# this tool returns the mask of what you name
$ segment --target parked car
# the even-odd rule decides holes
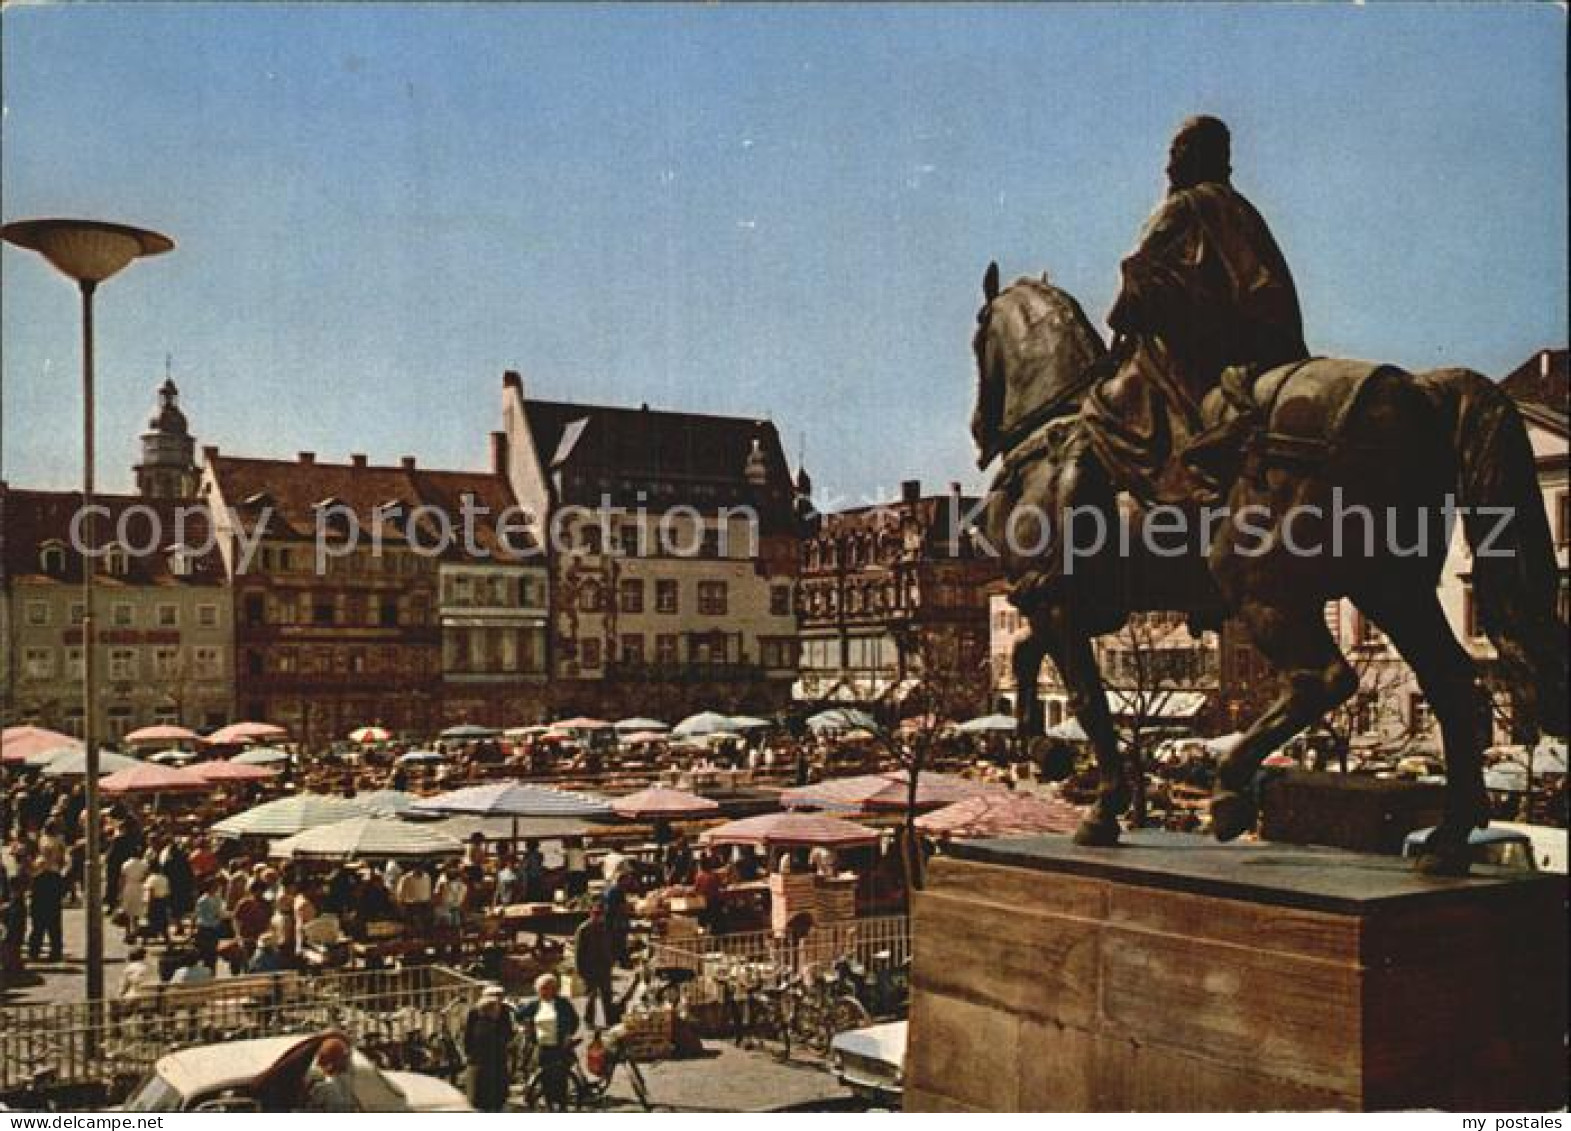
[[[1565,834],[1563,830],[1546,830],[1560,833],[1559,868],[1550,867],[1554,859],[1549,852],[1540,850],[1535,844],[1535,838],[1525,830],[1532,827],[1496,822],[1486,828],[1473,830],[1468,837],[1473,863],[1517,871],[1565,870]],[[1434,827],[1413,831],[1404,839],[1403,856],[1409,858],[1418,856]]]
[[[897,1106],[902,1098],[908,1022],[901,1020],[846,1031],[833,1037],[827,1060],[829,1069],[843,1085],[860,1098],[873,1105],[886,1107]]]
[[[318,1048],[332,1033],[253,1039],[189,1048],[162,1056],[123,1108],[133,1112],[244,1112],[297,1110],[303,1101]],[[354,1092],[364,1112],[465,1112],[473,1110],[464,1094],[443,1080],[415,1073],[384,1071],[357,1050],[352,1052],[351,1066]]]

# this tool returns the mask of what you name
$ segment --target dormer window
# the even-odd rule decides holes
[[[52,539],[42,544],[40,548],[40,567],[43,573],[52,576],[60,576],[64,574],[66,565],[65,545],[58,540]]]
[[[129,573],[130,557],[125,547],[117,544],[108,547],[105,553],[104,558],[106,572],[112,576],[124,577]]]
[[[167,548],[168,561],[170,573],[174,576],[182,578],[191,576],[193,569],[193,556],[188,548],[180,545],[173,545]]]

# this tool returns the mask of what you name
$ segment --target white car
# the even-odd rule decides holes
[[[304,1037],[299,1035],[247,1040],[190,1048],[162,1056],[123,1108],[132,1112],[237,1112],[297,1109],[305,1094],[317,1050],[331,1032]],[[350,1060],[354,1092],[363,1112],[467,1112],[473,1110],[465,1095],[445,1081],[416,1073],[383,1071],[357,1050]]]
[[[897,1105],[902,1097],[907,1036],[907,1021],[900,1020],[843,1032],[833,1037],[828,1056],[828,1066],[843,1086],[865,1101],[877,1105]]]

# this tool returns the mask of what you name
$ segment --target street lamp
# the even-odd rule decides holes
[[[96,550],[94,503],[94,471],[93,295],[98,284],[118,273],[137,258],[161,254],[174,248],[173,241],[160,233],[102,221],[54,218],[13,222],[0,227],[0,239],[39,253],[63,274],[77,282],[82,298],[82,378],[84,418],[83,479],[84,550]],[[94,724],[94,647],[93,594],[95,559],[83,552],[82,590],[84,615],[82,624],[83,730],[86,800],[85,920],[86,924],[86,992],[89,1002],[104,998],[102,893],[101,810],[98,782],[99,754]]]

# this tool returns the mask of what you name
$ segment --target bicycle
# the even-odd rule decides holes
[[[628,1054],[614,1031],[604,1034],[597,1029],[593,1036],[602,1042],[604,1060],[599,1070],[586,1072],[579,1062],[578,1049],[580,1041],[576,1038],[568,1043],[566,1050],[567,1059],[561,1070],[565,1075],[565,1090],[568,1108],[579,1109],[602,1106],[619,1067],[626,1066],[633,1094],[645,1112],[653,1110],[645,1079],[637,1061]],[[528,1065],[522,1092],[523,1105],[530,1110],[539,1110],[547,1106],[545,1099],[546,1068],[539,1062],[537,1046],[530,1042],[520,1045],[520,1053]]]
[[[835,1036],[849,1030],[863,1027],[871,1023],[871,1017],[843,971],[833,970],[826,972],[813,972],[794,980],[790,1020],[792,1032],[802,1045],[822,1055],[826,1055]]]

